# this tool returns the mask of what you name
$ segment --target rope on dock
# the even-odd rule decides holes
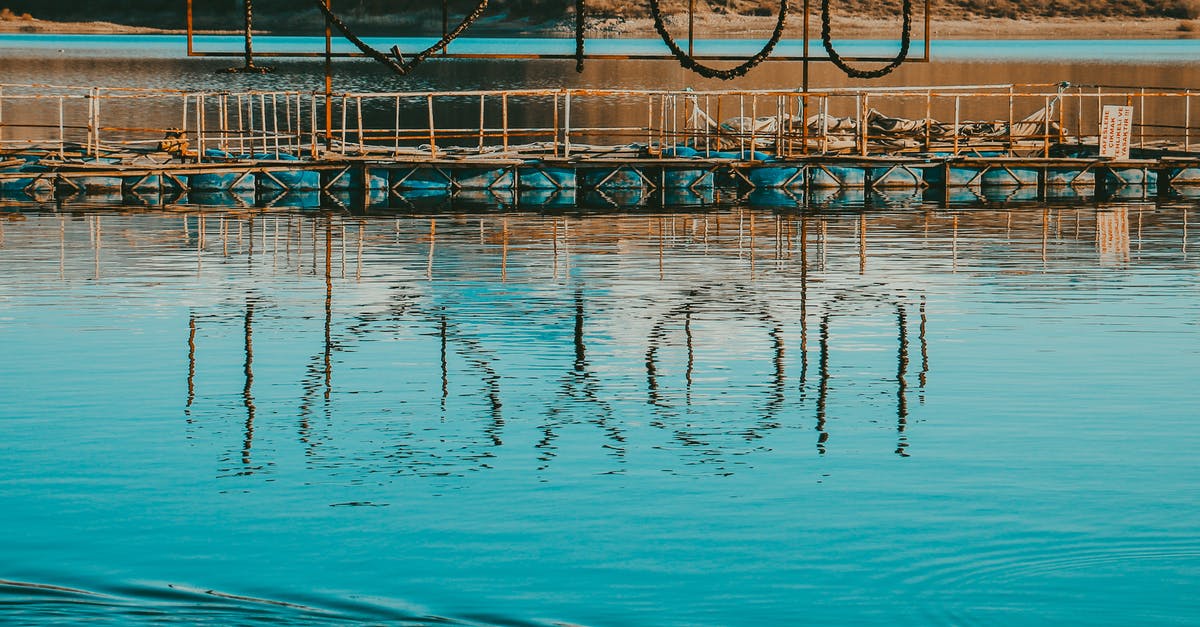
[[[649,0],[649,6],[654,22],[655,29],[673,54],[684,68],[692,71],[706,78],[716,78],[728,80],[743,76],[768,58],[783,35],[788,15],[788,0],[781,0],[776,26],[770,38],[760,51],[736,67],[722,70],[703,65],[680,47],[667,30],[658,0]],[[905,0],[907,6],[912,0]]]
[[[910,48],[912,24],[912,0],[903,0],[902,9],[902,20],[901,45],[899,53],[884,67],[874,70],[860,70],[851,66],[836,52],[831,39],[831,21],[830,0],[822,0],[821,7],[822,33],[822,42],[831,62],[851,78],[870,79],[880,78],[889,74],[903,63],[907,58]]]
[[[377,50],[355,35],[345,23],[325,5],[324,0],[314,0],[315,4],[330,22],[337,29],[362,52],[371,58],[387,66],[400,75],[407,75],[421,63],[434,54],[443,49],[482,16],[488,4],[488,0],[479,0],[475,8],[453,29],[445,33],[435,44],[416,54],[412,59],[406,60],[397,46],[393,46],[390,51],[394,59]]]

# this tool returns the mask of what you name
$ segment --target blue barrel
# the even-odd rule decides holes
[[[163,185],[162,176],[150,174],[152,175],[135,175],[122,177],[122,190],[127,193],[135,193],[142,195],[152,193],[158,193],[162,188]]]
[[[316,190],[321,189],[320,172],[298,169],[296,170],[274,171],[260,173],[257,177],[258,189],[270,191],[293,191]]]
[[[669,190],[676,189],[710,189],[714,187],[714,173],[706,169],[680,168],[663,168],[660,179],[663,187]]]
[[[980,185],[981,173],[983,168],[944,164],[928,168],[924,172],[925,180],[928,185],[936,187],[967,187]]]
[[[81,176],[73,173],[68,175],[61,175],[60,183],[60,187],[82,189],[87,192],[120,191],[123,185],[123,181],[122,177],[116,176]]]
[[[1174,168],[1168,171],[1167,173],[1172,185],[1191,186],[1200,185],[1200,168],[1196,167],[1185,167],[1183,168]]]
[[[570,189],[576,187],[576,175],[574,167],[557,167],[541,166],[534,164],[518,166],[518,188],[523,190],[560,189]]]
[[[918,188],[924,186],[924,168],[906,165],[894,165],[896,166],[874,167],[868,169],[872,188]]]
[[[380,168],[367,168],[365,176],[365,182],[363,168],[353,167],[343,169],[320,171],[320,182],[321,188],[330,191],[361,190],[365,188],[372,189],[388,189],[390,185],[390,174],[388,170]]]
[[[580,166],[577,170],[577,177],[581,186],[587,189],[619,190],[627,190],[640,189],[645,185],[642,176],[631,168],[619,166],[615,167],[586,167]]]
[[[1093,169],[1052,167],[1045,170],[1044,178],[1044,182],[1047,187],[1073,186],[1090,188],[1094,187],[1096,179]]]
[[[1115,199],[1145,199],[1157,195],[1158,187],[1158,172],[1147,168],[1105,168],[1100,175],[1102,183],[1099,187],[1104,196]]]
[[[507,168],[457,168],[451,171],[454,181],[459,189],[468,190],[491,189],[513,189],[515,182],[511,170]]]
[[[988,187],[1037,186],[1039,179],[1039,170],[1035,168],[999,166],[993,166],[985,170],[981,177],[981,186]]]
[[[762,188],[774,189],[778,188],[803,189],[805,184],[805,166],[757,165],[747,169],[746,173],[751,185],[757,189]]]
[[[861,167],[853,167],[821,164],[808,167],[808,181],[810,188],[865,188],[866,180],[866,170]]]
[[[192,192],[251,191],[255,189],[255,176],[247,172],[223,172],[221,173],[214,173],[192,174],[189,178],[189,187]]]
[[[390,172],[390,187],[398,190],[450,190],[452,185],[450,172],[432,167],[415,166],[410,168],[395,169]]]

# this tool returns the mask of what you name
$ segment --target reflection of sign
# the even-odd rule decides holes
[[[1105,105],[1102,110],[1099,144],[1099,150],[1100,156],[1118,159],[1128,159],[1130,139],[1132,127],[1133,107],[1127,106]]]

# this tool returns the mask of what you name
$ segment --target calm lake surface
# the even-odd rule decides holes
[[[427,211],[315,212],[22,204],[0,204],[0,498],[0,621],[18,624],[359,624],[531,626],[877,624],[1200,624],[1200,421],[1200,242],[1196,242],[1197,200],[925,203],[918,197],[881,205],[858,201],[767,209],[736,200],[704,209],[559,210],[442,202]],[[3,81],[205,86],[316,85],[315,64],[289,63],[267,78],[216,76],[224,61],[35,50],[1,37]],[[621,68],[620,86],[692,82],[667,63],[592,64],[577,78],[566,62],[523,65],[446,62],[409,80],[420,88],[604,83]],[[953,83],[992,67],[987,83],[1019,76],[1195,85],[1196,63],[988,62],[963,58],[905,68],[893,81]],[[390,90],[404,82],[352,61],[340,80]],[[740,85],[780,84],[791,66],[772,64]]]

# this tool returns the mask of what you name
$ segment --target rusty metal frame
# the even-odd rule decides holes
[[[513,53],[450,53],[448,45],[441,54],[435,55],[429,59],[545,60],[572,60],[576,59],[575,53],[553,54]],[[325,50],[308,52],[281,52],[273,51],[255,52],[253,56],[265,58],[367,58],[362,52],[332,52],[332,33],[327,23],[325,30]],[[198,50],[195,46],[195,31],[193,21],[193,0],[186,0],[186,17],[187,57],[245,57],[245,51]],[[804,78],[807,86],[808,69],[806,64],[813,61],[829,61],[827,56],[813,56],[809,54],[810,35],[809,30],[810,0],[804,0],[803,41],[804,54],[798,55],[771,55],[765,61],[805,62]],[[907,58],[907,63],[926,63],[930,61],[931,10],[931,0],[923,0],[923,51],[921,56]],[[606,54],[584,53],[583,58],[593,60],[676,60],[671,54]],[[729,55],[696,55],[697,59],[716,61],[741,61],[741,57]],[[858,57],[843,57],[846,61],[861,62],[887,62],[892,60],[887,57],[862,56]],[[689,23],[689,32],[693,27]]]

